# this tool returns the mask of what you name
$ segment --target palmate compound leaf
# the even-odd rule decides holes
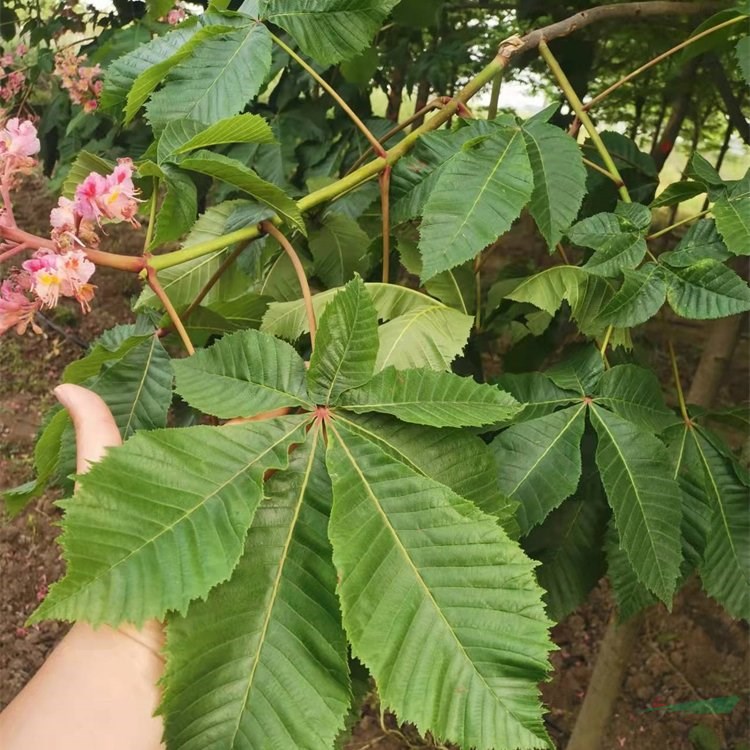
[[[289,446],[303,441],[308,414],[239,425],[220,427],[199,426],[139,433],[122,446],[111,450],[104,461],[93,466],[82,479],[73,500],[66,502],[61,543],[67,564],[67,575],[50,589],[50,593],[30,619],[35,622],[50,618],[68,620],[83,619],[93,624],[131,622],[139,625],[150,617],[163,618],[167,610],[185,612],[191,600],[205,596],[214,585],[229,578],[241,554],[247,530],[262,496],[263,475],[267,469],[286,467]]]
[[[271,336],[254,330],[245,330],[226,336],[208,348],[197,351],[193,356],[172,362],[176,378],[176,391],[191,405],[203,412],[220,418],[249,417],[283,407],[305,407],[312,410],[305,386],[305,366],[303,361],[290,345]]]
[[[386,453],[415,471],[450,488],[458,495],[470,500],[486,513],[496,517],[511,536],[516,539],[520,532],[515,518],[517,503],[501,493],[498,485],[496,468],[486,444],[482,439],[466,430],[446,428],[435,428],[406,424],[389,416],[376,414],[348,415],[342,411],[337,411],[337,420],[344,423],[349,430],[353,431],[379,446]]]
[[[317,427],[312,428],[304,445],[293,451],[287,471],[277,473],[266,482],[264,502],[259,506],[249,532],[242,557],[230,580],[211,591],[206,601],[192,603],[185,617],[171,617],[167,629],[167,670],[163,679],[164,699],[160,710],[165,716],[165,737],[170,750],[253,750],[257,748],[330,749],[350,704],[346,643],[335,591],[336,579],[327,532],[332,492],[324,461],[325,450]]]
[[[591,420],[598,436],[596,459],[621,540],[621,545],[640,581],[668,605],[675,590],[681,560],[680,542],[681,500],[678,484],[673,478],[669,458],[665,447],[657,438],[621,417],[593,404],[590,408]]]
[[[537,684],[548,672],[549,627],[531,562],[493,519],[440,484],[414,472],[334,419],[329,434],[327,464],[333,483],[334,500],[329,532],[334,552],[344,624],[354,654],[364,662],[376,680],[382,702],[419,729],[478,750],[549,747],[539,705]]]
[[[555,249],[564,232],[574,221],[581,206],[586,187],[586,172],[577,143],[559,128],[541,121],[528,121],[521,127],[533,173],[534,185],[529,206],[530,211],[551,252]]]
[[[361,278],[357,277],[347,285],[326,308],[321,320],[315,349],[311,357],[307,378],[308,390],[312,399],[319,404],[336,403],[344,391],[362,385],[372,377],[378,349],[377,314]]]
[[[161,130],[171,121],[183,118],[193,119],[209,125],[239,113],[256,96],[270,69],[271,61],[271,38],[268,29],[262,24],[249,23],[245,26],[201,41],[193,51],[191,57],[170,70],[164,86],[152,96],[146,108],[148,120],[155,130]]]
[[[319,63],[336,63],[352,57],[367,48],[386,16],[400,0],[267,0],[260,8],[264,18],[286,30],[295,40],[303,51]]]
[[[704,432],[693,429],[691,437],[699,457],[704,476],[706,494],[711,508],[711,521],[707,533],[703,561],[698,569],[706,591],[719,602],[734,616],[750,620],[750,518],[747,487],[743,486],[729,462],[706,437]]]
[[[512,396],[491,385],[477,383],[470,378],[463,378],[451,373],[422,369],[397,370],[391,366],[378,373],[364,385],[343,393],[339,402],[343,407],[355,412],[377,412],[390,414],[406,422],[437,427],[481,426],[511,419],[522,407]]]
[[[518,517],[521,534],[525,535],[576,490],[581,474],[581,442],[586,420],[586,407],[584,402],[538,418],[513,425],[499,434],[492,442],[492,451],[496,462],[501,490],[510,497],[519,502]]]
[[[428,280],[437,274],[460,264],[472,258],[509,229],[531,196],[533,185],[532,171],[521,130],[514,127],[503,127],[463,145],[462,152],[440,171],[440,175],[425,206],[419,247],[423,260],[422,281]]]

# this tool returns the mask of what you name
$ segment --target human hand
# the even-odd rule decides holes
[[[140,630],[126,624],[116,629],[104,626],[95,630],[83,622],[76,624],[25,688],[0,716],[0,746],[5,750],[27,750],[38,747],[47,750],[79,750],[83,748],[106,748],[110,750],[154,750],[161,748],[162,720],[153,716],[160,698],[157,682],[163,670],[163,628],[158,621],[150,621]],[[57,387],[54,394],[71,415],[76,435],[77,473],[81,474],[102,457],[107,448],[121,443],[118,429],[106,404],[95,394],[82,387],[68,384]]]

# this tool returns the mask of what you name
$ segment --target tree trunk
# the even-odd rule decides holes
[[[431,92],[429,81],[423,79],[419,81],[415,105],[415,113],[426,106]],[[413,131],[422,125],[424,121],[424,114],[415,120],[412,126]]]
[[[388,96],[388,102],[386,114],[386,118],[394,123],[398,122],[402,100],[403,92],[404,78],[402,70],[394,68],[391,73]]]
[[[628,666],[633,659],[634,651],[646,615],[647,609],[621,625],[617,623],[615,613],[611,618],[600,647],[583,704],[577,718],[566,750],[600,750]],[[716,321],[712,324],[709,337],[694,376],[688,395],[688,402],[708,409],[713,403],[735,349],[743,316],[735,316]]]
[[[714,54],[707,55],[707,66],[717,90],[723,101],[730,120],[734,128],[745,143],[750,145],[750,124],[741,109],[738,101],[733,92],[722,63]]]

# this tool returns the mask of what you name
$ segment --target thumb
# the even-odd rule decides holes
[[[77,473],[81,474],[86,472],[91,464],[101,459],[108,447],[120,445],[122,441],[118,428],[108,407],[98,395],[83,387],[71,384],[63,384],[54,389],[54,393],[58,400],[69,412],[75,429],[77,453]]]

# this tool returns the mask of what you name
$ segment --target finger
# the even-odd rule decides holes
[[[99,460],[104,454],[107,447],[119,445],[122,443],[118,428],[108,407],[98,395],[82,387],[71,384],[65,384],[57,387],[54,392],[59,401],[68,411],[72,419],[76,435],[77,459],[77,473],[81,474],[86,472],[91,464]]]

